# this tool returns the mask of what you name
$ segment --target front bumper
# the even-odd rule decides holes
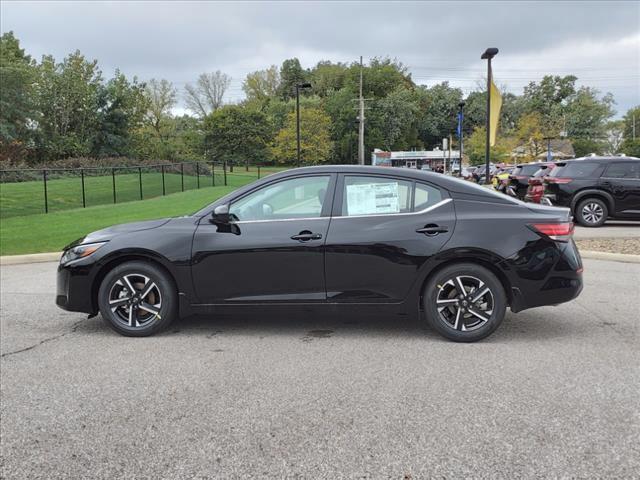
[[[94,299],[96,293],[92,291],[93,279],[91,266],[84,262],[70,265],[59,265],[57,272],[56,305],[67,311],[81,312],[91,314],[97,313],[97,305]]]

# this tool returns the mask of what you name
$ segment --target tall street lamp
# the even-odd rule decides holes
[[[463,145],[463,130],[464,110],[465,102],[461,101],[458,105],[459,109],[458,118],[458,125],[459,147],[459,165],[458,176],[462,176],[462,170],[463,150],[464,152]]]
[[[312,88],[312,86],[309,82],[305,83],[295,84],[296,94],[296,126],[297,148],[297,166],[299,167],[301,163],[301,155],[300,132],[300,116],[299,93],[300,89]]]
[[[486,137],[485,160],[485,184],[491,184],[490,173],[490,120],[491,90],[492,78],[491,59],[498,54],[498,48],[487,48],[481,56],[481,59],[486,59],[488,68],[487,79],[487,101],[486,124]]]

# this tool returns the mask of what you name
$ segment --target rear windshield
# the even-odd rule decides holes
[[[541,177],[549,174],[550,172],[549,168],[547,166],[543,166],[532,176],[535,177]]]
[[[518,175],[529,176],[534,174],[540,167],[539,165],[523,165],[521,166],[517,166],[513,172],[513,175]]]
[[[550,175],[552,177],[560,177],[581,178],[590,176],[598,169],[599,165],[598,163],[583,161],[575,161],[563,165],[561,164],[554,168]]]

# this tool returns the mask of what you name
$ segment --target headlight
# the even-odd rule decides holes
[[[96,251],[107,242],[99,242],[95,243],[80,245],[71,248],[65,251],[62,256],[60,262],[61,264],[65,264],[72,261],[82,258],[84,258],[92,254]]]

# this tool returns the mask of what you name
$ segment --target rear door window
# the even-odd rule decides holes
[[[534,173],[541,167],[537,165],[524,165],[516,167],[512,174],[515,176],[529,176],[534,174]]]
[[[400,179],[385,177],[346,175],[344,179],[344,184],[342,206],[342,216],[378,215],[407,213],[423,210],[441,201],[443,197],[439,189],[431,185]]]

